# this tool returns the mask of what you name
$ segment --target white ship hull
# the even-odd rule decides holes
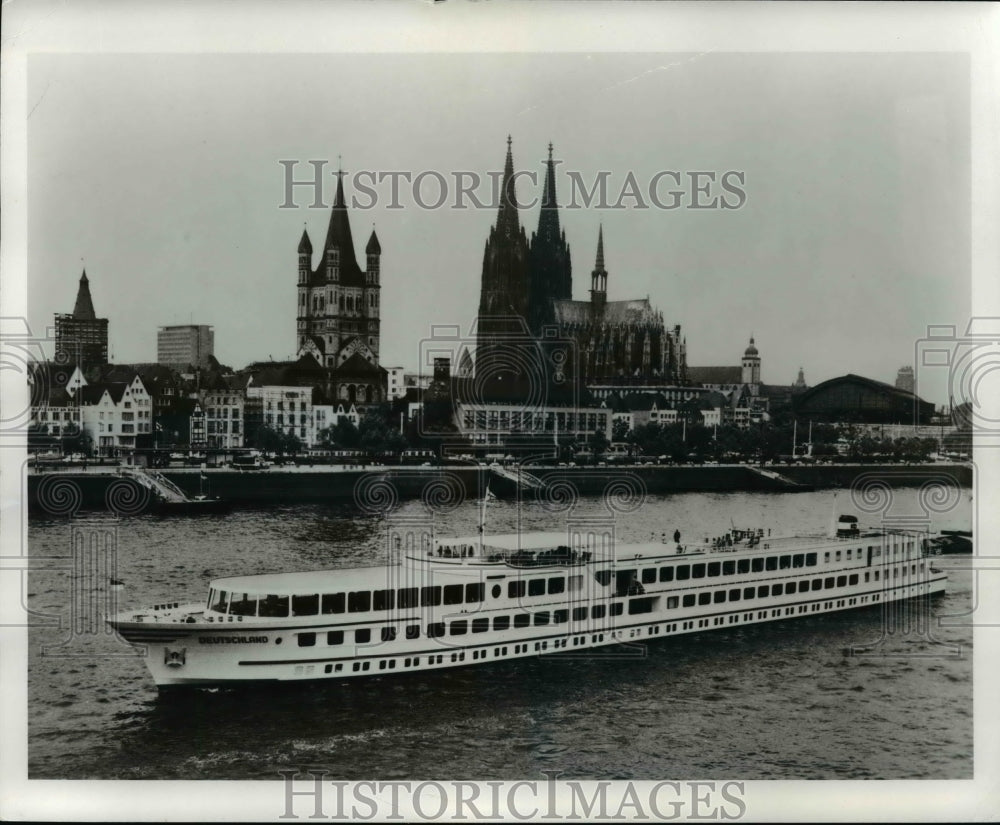
[[[444,669],[557,653],[575,652],[627,642],[658,640],[679,635],[884,605],[943,593],[947,578],[922,554],[920,536],[881,533],[834,540],[785,539],[704,551],[667,545],[623,547],[615,559],[586,553],[559,563],[513,558],[411,556],[388,567],[224,579],[213,582],[208,605],[160,605],[146,611],[119,614],[109,622],[129,643],[145,647],[147,666],[159,688],[305,680],[342,680]],[[259,615],[283,609],[288,616]],[[251,604],[254,615],[240,615]]]

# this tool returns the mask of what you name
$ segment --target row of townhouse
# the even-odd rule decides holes
[[[138,370],[120,366],[109,368],[101,377],[113,379],[88,381],[79,368],[57,385],[32,391],[38,401],[32,408],[32,423],[37,431],[55,439],[85,431],[90,437],[95,454],[110,457],[142,447],[232,450],[250,446],[255,427],[263,424],[298,437],[305,447],[316,446],[323,431],[345,417],[357,427],[360,417],[354,405],[345,403],[331,404],[313,403],[314,392],[311,387],[257,386],[236,376],[227,376],[208,389],[165,375],[159,370],[146,370],[146,382]],[[29,380],[50,383],[51,370],[35,369]]]
[[[100,455],[115,455],[121,450],[135,449],[137,437],[151,433],[153,429],[153,410],[151,396],[137,373],[128,381],[113,381],[88,383],[78,367],[62,386],[49,386],[47,392],[36,390],[33,394],[38,400],[32,407],[32,425],[49,436],[62,437],[82,432],[90,434],[94,451]],[[47,376],[39,372],[32,380],[46,380]]]

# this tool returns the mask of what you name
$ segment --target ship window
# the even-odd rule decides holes
[[[709,604],[711,600],[711,593],[699,593],[698,596],[698,605],[704,605]]]
[[[854,574],[855,575],[850,575],[848,584],[849,583],[850,585],[854,585],[858,584],[858,575]]]
[[[557,624],[564,623],[568,622],[569,611],[566,609],[560,609],[553,612],[553,623]]]
[[[565,588],[565,577],[554,577],[548,579],[548,594],[558,594],[564,592]]]
[[[519,598],[524,596],[526,591],[526,583],[522,580],[513,580],[508,583],[508,596],[511,598]]]
[[[318,615],[319,610],[319,596],[317,594],[306,596],[293,596],[291,601],[292,605],[292,616]]]
[[[783,592],[783,586],[781,583],[777,583],[772,586],[771,595],[774,596],[781,595]]]
[[[760,572],[764,570],[764,558],[755,558],[751,560],[752,562],[752,572]]]
[[[813,579],[811,585],[811,589],[814,591],[822,589],[822,579]]]
[[[583,581],[583,576],[578,574],[576,575],[568,576],[569,588],[569,592],[577,592],[582,589]]]
[[[467,620],[451,621],[450,628],[450,635],[456,636],[459,635],[465,635],[467,632]]]
[[[472,623],[472,633],[479,633],[486,632],[489,630],[490,622],[489,618],[485,617],[481,617],[473,620]]]
[[[642,570],[641,576],[641,580],[643,584],[655,583],[657,580],[657,572],[656,568],[646,568]]]
[[[746,587],[743,591],[743,599],[754,599],[756,591],[754,587]]]
[[[228,597],[228,593],[225,591],[219,591],[213,590],[209,600],[211,610],[218,612],[225,613],[227,609]],[[218,599],[214,604],[211,603],[216,594]]]
[[[437,638],[445,635],[445,622],[434,622],[427,625],[427,638]]]
[[[338,645],[343,644],[344,638],[344,631],[327,631],[327,645]]]
[[[792,566],[795,568],[800,568],[804,566],[805,562],[805,558],[803,554],[795,554],[792,558]]]
[[[741,598],[741,591],[738,587],[729,591],[729,601],[739,601]]]
[[[606,605],[594,605],[591,609],[591,615],[592,619],[603,619],[606,615]]]
[[[588,608],[585,606],[581,607],[577,607],[573,609],[573,613],[572,615],[573,621],[586,621],[588,614]]]
[[[355,630],[355,644],[368,644],[371,639],[371,630],[367,628]]]
[[[485,597],[485,583],[480,582],[478,583],[470,583],[465,586],[465,598],[466,602],[471,603],[482,602]]]
[[[837,576],[837,586],[842,587],[846,585],[847,580],[847,576]]]
[[[750,559],[740,559],[737,563],[737,567],[738,573],[743,574],[750,572]]]
[[[879,581],[880,577],[880,571],[875,569],[874,573],[874,577],[875,581]],[[232,613],[232,609],[231,607],[231,611]]]
[[[716,576],[720,575],[721,566],[721,562],[713,562],[708,564],[707,568],[707,572],[709,576]]]
[[[758,598],[763,598],[768,596],[770,589],[768,585],[763,585],[757,587],[757,594]]]
[[[841,561],[842,554],[840,550],[836,550],[836,561]]]
[[[348,593],[348,612],[365,612],[370,609],[371,599],[371,591],[356,591]]]
[[[772,571],[777,569],[777,557],[767,557],[765,561],[765,569],[768,571]]]
[[[421,588],[421,606],[436,606],[441,604],[441,586],[427,586]]]
[[[507,630],[510,626],[510,616],[495,616],[493,619],[493,629],[496,631],[500,631]]]
[[[722,590],[716,591],[713,595],[713,603],[720,603],[725,602],[726,598],[726,591]]]
[[[817,553],[807,553],[806,556],[806,566],[817,566]]]
[[[643,614],[651,612],[653,608],[653,598],[647,598],[642,598],[632,599],[629,603],[629,615]]]
[[[678,596],[669,596],[666,601],[666,607],[669,609],[674,609],[678,607],[679,601]]]
[[[673,580],[673,568],[668,566],[659,568],[659,582],[668,582]]]
[[[523,613],[525,614],[516,614],[514,618],[514,624],[515,628],[522,628],[526,627],[530,625],[531,618],[530,614]]]
[[[686,580],[690,578],[690,566],[685,564],[686,565],[678,565],[676,569],[676,576],[677,580]]]
[[[829,589],[834,587],[835,581],[834,577],[829,577],[824,580],[824,588]]]
[[[303,647],[311,647],[316,645],[316,635],[313,631],[309,633],[303,633],[297,634],[298,646]]]
[[[400,609],[412,608],[417,607],[419,603],[418,598],[418,589],[414,587],[399,589],[397,595],[397,604]]]
[[[533,579],[528,581],[528,596],[537,596],[545,594],[545,579]]]
[[[260,602],[258,615],[262,617],[287,617],[289,610],[289,597],[269,594],[265,599]]]
[[[416,624],[411,624],[406,627],[406,638],[411,640],[419,638],[420,632],[420,626]]]
[[[248,597],[248,594],[239,594],[233,593],[230,600],[229,611],[230,615],[247,616],[253,616],[257,614],[258,598],[256,595]],[[239,600],[236,595],[240,596]]]
[[[336,593],[334,594],[324,594],[322,597],[322,611],[324,614],[339,613],[343,613],[345,609],[345,593]]]
[[[809,590],[810,584],[808,580],[804,580],[799,582],[798,588],[799,592],[806,592]]]
[[[448,605],[462,604],[463,600],[463,585],[459,584],[444,586],[443,593],[443,604]]]
[[[397,629],[394,627],[387,627],[389,626],[381,628],[381,640],[385,642],[395,641],[397,634]]]
[[[620,602],[610,604],[610,616],[618,616],[622,615],[623,611],[623,604]]]
[[[611,570],[602,570],[595,573],[595,578],[602,586],[606,586],[610,583],[612,575]]]
[[[722,563],[722,569],[723,575],[731,575],[735,574],[736,570],[736,565],[735,561],[726,561]]]
[[[683,596],[683,607],[689,607],[695,605],[696,598],[694,594],[687,594]]]
[[[824,556],[824,562],[829,564],[830,560],[830,553],[825,551]]]
[[[534,624],[537,626],[544,625],[548,625],[550,621],[550,613],[547,611],[542,611],[534,614]]]
[[[692,565],[692,578],[703,578],[705,575],[705,565],[706,564],[702,563]]]
[[[395,591],[387,589],[385,590],[377,590],[373,592],[372,607],[373,610],[391,610],[394,605],[394,601]]]

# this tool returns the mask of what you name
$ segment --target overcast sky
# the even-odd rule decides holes
[[[742,171],[747,202],[737,210],[635,209],[567,209],[561,216],[571,246],[575,298],[586,298],[600,223],[604,225],[609,300],[647,297],[687,336],[689,365],[736,365],[752,332],[761,354],[764,381],[791,384],[801,364],[810,385],[850,371],[891,383],[930,323],[963,326],[970,313],[970,194],[968,61],[959,54],[354,55],[31,55],[28,64],[28,236],[29,320],[35,331],[51,326],[53,312],[71,312],[84,259],[97,313],[110,319],[110,348],[115,362],[155,360],[158,325],[193,322],[214,325],[217,358],[233,366],[294,355],[298,240],[305,223],[318,250],[326,230],[328,209],[309,209],[310,193],[297,190],[298,209],[279,209],[284,197],[282,159],[299,159],[298,179],[312,175],[306,160],[327,159],[326,201],[332,202],[338,154],[349,176],[359,170],[487,174],[502,169],[507,133],[512,134],[515,167],[540,173],[550,139],[561,164],[557,182],[562,203],[569,202],[571,170],[590,182],[604,169],[614,199],[630,171],[643,186],[659,171]],[[400,210],[387,210],[387,182],[374,209],[351,211],[358,258],[374,224],[382,244],[382,364],[416,368],[421,340],[434,324],[471,325],[478,305],[483,248],[495,210],[420,209],[404,184]],[[521,212],[529,233],[537,226],[538,207]],[[541,194],[524,179],[518,191],[524,200]],[[947,400],[943,390],[926,393],[937,404]]]

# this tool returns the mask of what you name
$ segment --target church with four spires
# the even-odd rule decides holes
[[[296,351],[301,365],[313,361],[327,373],[325,385],[336,400],[363,404],[383,401],[386,393],[386,370],[379,365],[381,292],[380,271],[381,247],[374,228],[365,247],[365,269],[361,268],[357,261],[343,188],[343,173],[338,173],[337,189],[326,235],[317,264],[313,265],[314,250],[307,230],[303,230],[298,248],[297,311]]]

